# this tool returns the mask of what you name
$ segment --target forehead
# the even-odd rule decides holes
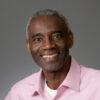
[[[55,16],[39,16],[41,17],[33,18],[31,21],[29,27],[29,33],[37,32],[41,31],[45,31],[49,29],[50,30],[55,30],[56,29],[61,30],[61,28],[64,32],[66,29],[66,25],[65,24],[59,17]]]

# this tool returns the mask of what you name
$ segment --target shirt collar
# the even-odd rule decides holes
[[[69,71],[65,79],[61,85],[60,86],[60,87],[63,86],[69,87],[77,91],[81,90],[80,89],[80,80],[81,82],[80,75],[80,68],[79,64],[75,61],[73,57],[71,57],[71,66]],[[44,79],[42,71],[42,69],[40,69],[40,70],[37,74],[35,80],[34,88],[33,93],[33,95],[40,94],[44,95],[43,94],[44,88]]]
[[[81,72],[80,65],[75,61],[73,57],[71,57],[71,64],[70,69],[65,79],[61,85],[59,86],[64,86],[69,87],[77,91],[81,90],[80,89],[80,85],[81,77],[80,79],[81,75],[80,77]]]

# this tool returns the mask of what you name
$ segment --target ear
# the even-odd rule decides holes
[[[29,53],[31,53],[29,41],[27,39],[26,41],[26,45]]]
[[[73,33],[71,32],[70,31],[68,38],[68,45],[69,49],[72,48],[74,41]]]

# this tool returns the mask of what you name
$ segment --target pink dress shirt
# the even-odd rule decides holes
[[[42,74],[42,70],[41,70],[37,73],[34,74],[15,84],[10,91],[5,99],[6,100],[100,100],[100,71],[92,69],[93,68],[88,68],[82,65],[79,65],[72,57],[71,66],[69,72],[66,77],[64,81],[62,83],[57,90],[57,95],[53,99],[44,88],[44,79]]]

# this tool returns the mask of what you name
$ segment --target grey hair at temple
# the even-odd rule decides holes
[[[47,9],[43,9],[45,10],[40,10],[35,13],[29,18],[26,28],[26,38],[28,41],[28,36],[29,26],[32,20],[32,19],[42,16],[46,15],[49,16],[54,16],[59,17],[66,26],[66,27],[68,31],[69,34],[71,31],[70,27],[69,26],[68,20],[61,14],[55,10]]]

